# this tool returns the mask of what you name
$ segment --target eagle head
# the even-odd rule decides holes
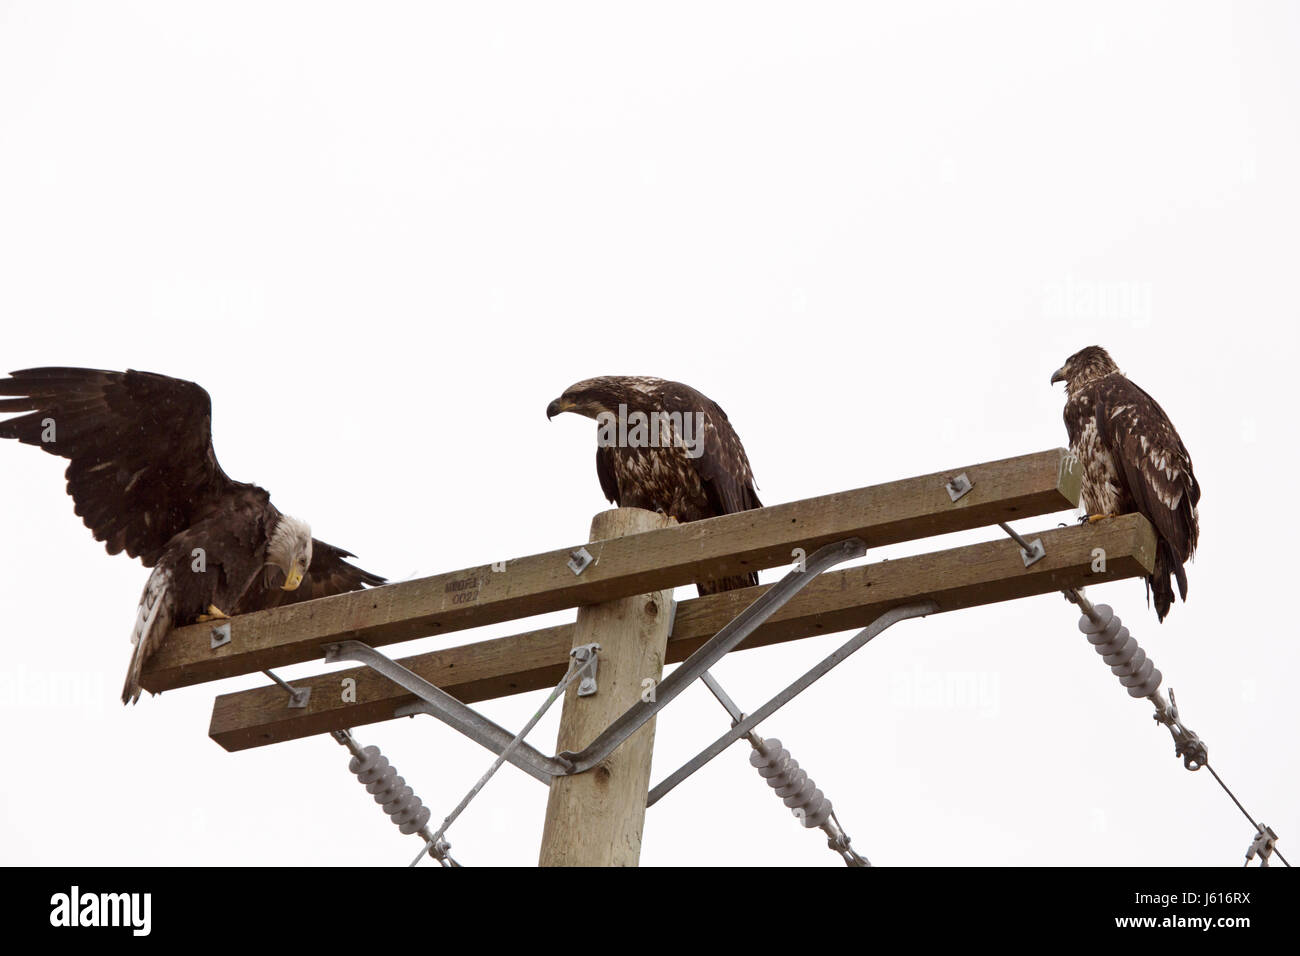
[[[594,419],[602,413],[617,414],[619,404],[632,405],[627,382],[650,382],[650,379],[630,379],[614,376],[604,376],[581,381],[571,386],[547,406],[547,420],[562,412],[570,412]]]
[[[288,591],[296,590],[302,582],[312,562],[313,542],[311,530],[307,522],[282,514],[273,529],[267,552],[267,563],[284,571],[285,579],[281,589]]]
[[[1109,374],[1118,373],[1119,369],[1105,350],[1099,346],[1090,346],[1077,352],[1068,358],[1063,366],[1054,372],[1050,383],[1065,382],[1067,394]]]

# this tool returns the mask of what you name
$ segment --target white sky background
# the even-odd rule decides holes
[[[768,504],[1064,445],[1063,392],[1048,376],[1075,349],[1098,342],[1170,412],[1202,481],[1202,552],[1189,568],[1190,598],[1159,626],[1136,580],[1091,589],[1132,627],[1232,788],[1300,856],[1291,536],[1285,523],[1297,468],[1293,424],[1300,153],[1300,11],[1292,4],[722,5],[0,4],[0,371],[51,364],[155,370],[201,382],[213,396],[216,451],[230,475],[269,487],[277,504],[393,579],[465,567],[581,542],[604,501],[594,470],[594,426],[570,415],[546,422],[544,406],[575,380],[603,373],[651,374],[689,382],[723,404],[744,441]],[[899,624],[767,723],[831,798],[856,847],[878,864],[1240,864],[1252,830],[1206,772],[1187,773],[1146,702],[1130,700],[1075,627],[1076,612],[1056,594]],[[5,728],[0,861],[42,864],[404,864],[416,852],[346,770],[346,752],[326,736],[230,755],[206,737],[213,694],[265,683],[260,674],[166,693],[125,710],[118,700],[144,568],[94,542],[63,491],[63,461],[10,442],[0,447],[0,716]],[[735,747],[648,813],[642,863],[840,865],[819,834],[801,831]],[[431,718],[359,727],[359,740],[379,745],[440,819],[485,770],[492,756]],[[449,833],[464,864],[535,864],[545,804],[544,788],[507,766]],[[732,655],[714,671],[742,706],[753,709],[848,635]],[[659,719],[656,782],[727,727],[726,715],[698,685]],[[402,655],[570,619],[569,612],[387,649]],[[494,720],[517,729],[545,697],[542,691],[480,705]],[[997,537],[989,529],[873,552],[871,560]],[[552,752],[558,705],[529,740]],[[1066,513],[1019,522],[1025,532],[1073,519]]]

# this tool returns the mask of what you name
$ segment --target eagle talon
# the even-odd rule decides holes
[[[1091,515],[1085,516],[1086,520],[1089,524],[1094,524],[1103,520],[1119,517],[1119,514],[1102,514],[1100,515]]]
[[[231,619],[229,615],[222,611],[214,605],[210,604],[207,609],[207,613],[198,615],[197,623],[204,623],[215,620],[226,620]]]

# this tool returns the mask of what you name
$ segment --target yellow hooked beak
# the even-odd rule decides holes
[[[288,591],[294,591],[299,587],[303,579],[303,574],[295,565],[288,574],[284,583],[282,589]]]

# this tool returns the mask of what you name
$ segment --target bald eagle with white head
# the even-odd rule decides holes
[[[217,462],[211,439],[211,405],[208,393],[195,383],[133,369],[123,372],[76,368],[34,368],[11,373],[0,385],[0,412],[26,413],[0,422],[0,438],[10,438],[70,460],[65,474],[76,512],[111,555],[124,551],[153,569],[141,599],[131,641],[135,644],[122,696],[123,703],[138,701],[142,666],[157,650],[172,627],[259,610],[385,583],[384,579],[346,562],[351,553],[314,539],[307,523],[279,512],[265,489],[230,479]]]
[[[645,376],[604,376],[577,382],[547,406],[547,419],[566,411],[597,420],[597,473],[603,493],[618,507],[635,507],[661,512],[683,523],[761,507],[745,450],[722,408],[700,392],[682,383]],[[757,585],[756,572],[697,583],[701,595]]]
[[[1157,546],[1153,572],[1147,579],[1148,602],[1153,597],[1159,621],[1163,621],[1175,600],[1171,578],[1177,581],[1180,597],[1186,602],[1187,582],[1184,564],[1194,556],[1199,533],[1197,508],[1201,493],[1188,451],[1164,410],[1150,395],[1126,377],[1103,348],[1093,345],[1072,355],[1051,377],[1051,383],[1065,382],[1067,397],[1064,415],[1072,453],[1083,464],[1082,497],[1089,521],[1136,511],[1146,517],[1156,530]]]

